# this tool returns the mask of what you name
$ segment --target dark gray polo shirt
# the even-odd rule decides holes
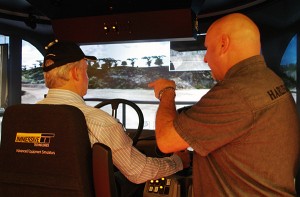
[[[175,127],[180,136],[184,138],[194,150],[193,175],[193,185],[196,196],[266,196],[290,196],[295,195],[294,180],[299,152],[299,135],[298,118],[293,97],[285,87],[283,81],[268,68],[262,56],[254,56],[235,65],[228,71],[223,81],[218,83],[190,109],[177,116],[174,122]]]

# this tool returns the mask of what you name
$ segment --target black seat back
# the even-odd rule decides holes
[[[2,123],[2,129],[0,153],[0,196],[10,197],[23,196],[64,197],[69,196],[76,197],[83,196],[85,197],[94,196],[94,192],[92,172],[92,153],[88,135],[88,131],[83,113],[78,108],[67,105],[25,104],[21,104],[8,107],[5,111]]]

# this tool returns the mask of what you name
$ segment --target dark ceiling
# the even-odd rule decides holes
[[[275,0],[86,0],[82,1],[74,0],[0,0],[0,17],[22,21],[26,21],[29,17],[33,17],[38,24],[49,24],[51,19],[57,19],[90,16],[108,15],[115,14],[140,12],[155,11],[188,8],[192,10],[194,14],[201,17],[217,15],[223,14],[227,12],[238,11],[248,9],[254,6],[262,5],[269,2],[273,1]]]
[[[14,16],[19,16],[31,14],[43,19],[47,17],[51,19],[64,18],[88,16],[104,15],[126,13],[152,11],[187,8],[191,8],[196,15],[200,14],[217,13],[228,11],[245,9],[253,6],[267,2],[271,0],[87,0],[83,1],[67,0],[0,0],[0,13]]]
[[[53,21],[63,19],[68,19],[77,17],[96,16],[103,16],[107,18],[114,15],[142,13],[150,13],[154,11],[162,12],[168,10],[189,9],[199,23],[199,33],[205,32],[212,21],[221,16],[233,12],[241,12],[246,14],[261,26],[268,27],[284,28],[287,26],[298,22],[300,17],[299,6],[299,0],[83,0],[0,0],[0,26],[1,34],[19,34],[21,31],[29,34],[34,35],[34,39],[44,39],[53,36]],[[171,23],[176,23],[179,17],[174,15]],[[189,43],[191,47],[196,44]],[[167,15],[161,15],[163,19]],[[201,39],[194,42],[201,42]]]

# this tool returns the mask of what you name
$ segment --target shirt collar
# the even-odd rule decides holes
[[[46,97],[47,98],[59,98],[59,99],[63,98],[68,102],[72,101],[73,102],[78,102],[85,103],[82,97],[74,92],[68,90],[60,89],[49,89],[48,93]]]
[[[266,67],[265,61],[262,55],[257,55],[246,59],[239,62],[229,69],[224,78],[224,80],[225,80],[232,77],[234,75],[238,73],[242,70],[244,69],[248,69],[250,66],[253,69],[257,69],[259,67]]]

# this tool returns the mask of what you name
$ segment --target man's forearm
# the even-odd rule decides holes
[[[183,149],[183,147],[187,146],[185,142],[183,140],[177,133],[174,127],[173,122],[176,116],[175,95],[175,91],[173,90],[168,90],[162,95],[160,103],[158,109],[156,117],[156,138],[158,146],[162,152],[168,153],[178,151]]]
[[[158,137],[159,137],[165,133],[172,127],[173,127],[173,121],[176,115],[175,98],[175,91],[173,90],[169,90],[165,92],[164,93],[161,98],[159,106],[157,111],[156,118],[156,131],[160,131],[161,132],[157,133]]]

